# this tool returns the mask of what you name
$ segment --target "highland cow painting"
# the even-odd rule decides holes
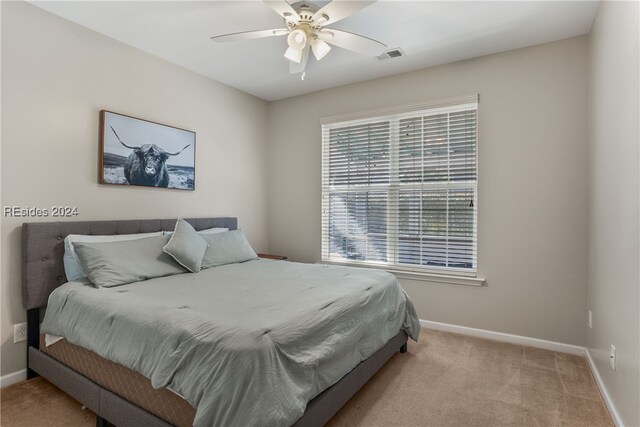
[[[195,132],[177,128],[108,111],[102,110],[100,114],[100,183],[107,184],[143,186],[187,190],[195,190]]]

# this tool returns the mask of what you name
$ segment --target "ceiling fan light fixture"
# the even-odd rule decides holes
[[[299,50],[292,47],[289,47],[286,51],[284,55],[287,59],[291,61],[296,63],[300,63],[302,59],[302,50]]]
[[[328,54],[331,48],[326,42],[315,37],[310,43],[312,50],[314,55],[318,61]]]
[[[295,50],[302,51],[306,45],[307,41],[307,36],[305,32],[299,29],[295,29],[297,30],[292,31],[287,38],[288,45]]]

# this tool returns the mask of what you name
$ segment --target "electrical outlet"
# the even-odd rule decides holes
[[[616,349],[614,345],[611,345],[610,352],[610,363],[612,370],[615,370],[616,368]]]
[[[591,330],[592,326],[592,312],[590,309],[588,312],[588,326]]]
[[[20,324],[15,324],[14,327],[14,343],[16,343],[24,341],[27,339],[27,325],[26,323],[22,323]]]

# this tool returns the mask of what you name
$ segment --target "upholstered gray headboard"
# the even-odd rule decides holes
[[[23,272],[22,276],[23,306],[27,310],[46,306],[50,294],[53,290],[67,281],[64,270],[63,260],[64,250],[64,239],[68,234],[105,235],[143,233],[162,231],[171,231],[175,228],[176,219],[146,219],[144,220],[134,220],[62,222],[24,223],[22,227],[22,256]],[[217,218],[184,218],[197,230],[215,227],[237,228],[237,218],[231,217],[221,217]]]

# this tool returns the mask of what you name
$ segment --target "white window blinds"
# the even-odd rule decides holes
[[[477,101],[460,105],[400,112],[354,120],[325,123],[322,128],[323,151],[322,168],[322,261],[384,266],[393,270],[435,270],[442,273],[476,273],[477,143],[476,128],[477,116]]]

